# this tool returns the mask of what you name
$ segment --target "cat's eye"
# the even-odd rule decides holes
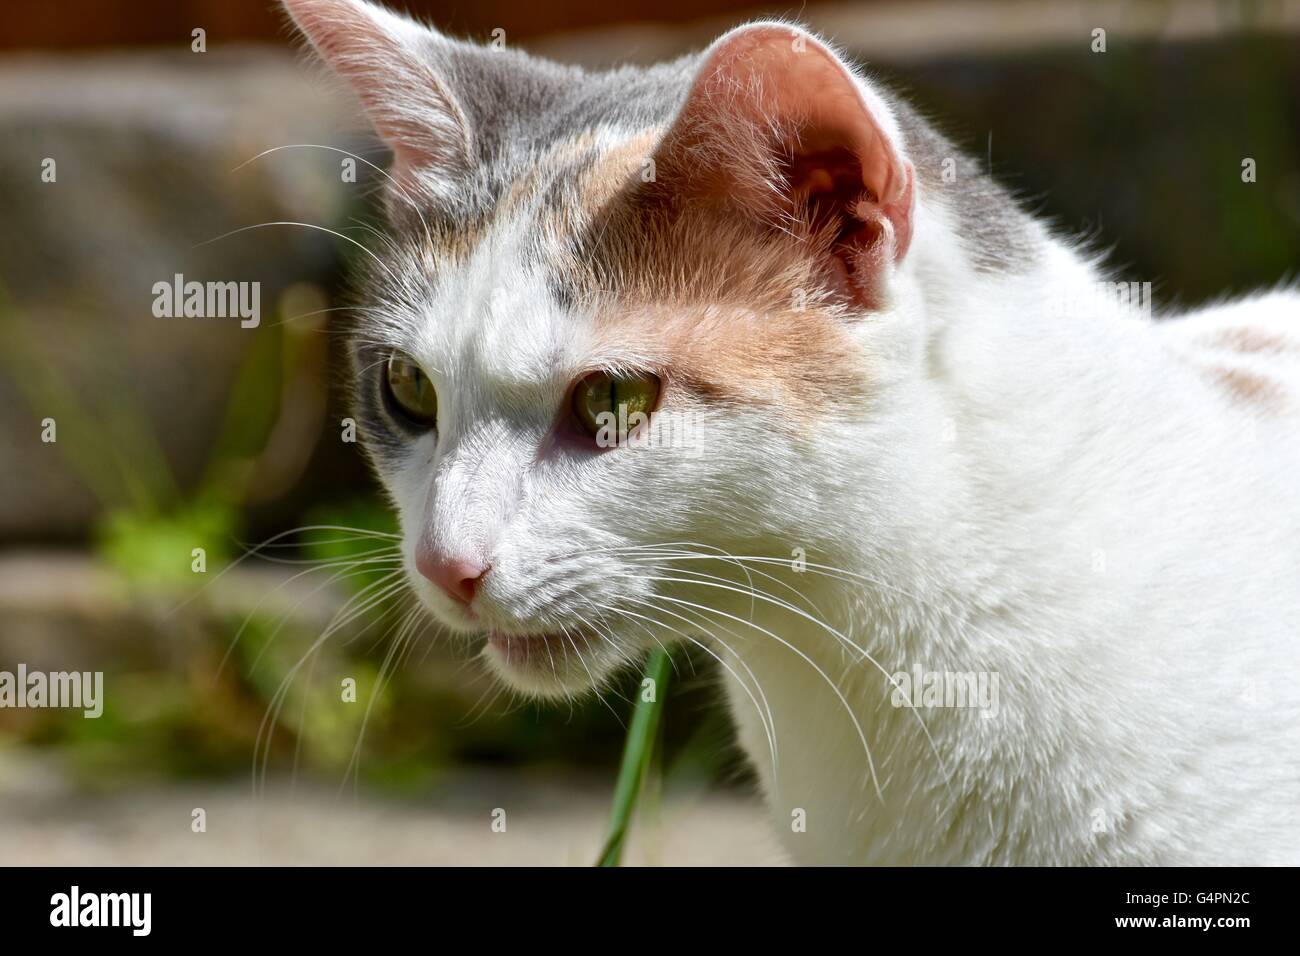
[[[604,436],[621,440],[647,420],[657,405],[661,388],[660,379],[652,373],[644,372],[614,373],[600,371],[592,373],[581,379],[573,389],[572,408],[575,419],[586,433],[598,439]]]
[[[419,366],[409,358],[399,353],[394,353],[387,361],[385,379],[386,388],[392,403],[401,414],[412,422],[425,427],[434,427],[437,422],[438,401],[436,391],[432,382]]]

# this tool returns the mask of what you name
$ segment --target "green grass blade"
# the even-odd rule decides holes
[[[647,770],[653,760],[664,703],[671,662],[668,652],[660,647],[651,653],[646,665],[645,678],[653,681],[653,700],[646,700],[643,691],[634,710],[625,745],[616,786],[607,839],[596,866],[619,866],[624,843]]]

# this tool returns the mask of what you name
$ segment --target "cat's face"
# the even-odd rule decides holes
[[[573,690],[599,680],[621,662],[681,632],[698,633],[702,618],[684,600],[735,611],[738,594],[717,589],[702,595],[664,578],[709,573],[743,587],[745,576],[680,556],[685,553],[789,554],[792,546],[816,547],[807,531],[827,523],[821,492],[833,486],[816,466],[833,444],[816,436],[832,407],[859,398],[856,348],[827,315],[784,306],[785,316],[687,297],[667,302],[637,302],[615,293],[570,302],[556,295],[555,277],[530,216],[501,223],[463,260],[420,275],[420,287],[384,327],[383,338],[357,347],[356,382],[372,456],[401,516],[410,584],[437,619],[453,630],[488,635],[486,658],[513,683],[537,691]],[[616,412],[607,431],[591,435],[590,419],[612,411],[611,388],[630,411],[649,407],[650,419],[621,437]]]
[[[354,82],[377,127],[396,151],[389,195],[392,242],[367,277],[354,342],[353,383],[367,449],[400,514],[409,582],[432,616],[453,632],[484,636],[486,660],[511,685],[535,693],[563,694],[593,686],[651,646],[704,633],[726,634],[752,610],[753,573],[776,576],[779,565],[739,563],[728,556],[790,558],[795,549],[832,554],[838,537],[836,505],[862,488],[832,468],[850,424],[868,421],[884,367],[863,333],[861,315],[870,310],[888,326],[891,276],[911,240],[912,168],[896,153],[889,117],[827,49],[785,26],[761,25],[730,34],[699,61],[638,75],[589,77],[516,56],[453,43],[354,0],[286,0],[295,18],[326,58]],[[489,78],[518,84],[515,107],[474,105]],[[825,98],[804,102],[805,87]]]

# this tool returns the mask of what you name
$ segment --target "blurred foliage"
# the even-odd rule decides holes
[[[103,717],[87,721],[74,711],[26,711],[6,727],[9,737],[59,753],[84,787],[115,790],[143,778],[258,775],[265,754],[269,780],[290,776],[340,786],[355,783],[392,792],[419,794],[445,769],[462,763],[580,767],[613,774],[642,675],[630,672],[603,693],[604,702],[591,697],[571,705],[510,704],[477,712],[475,701],[459,686],[431,684],[418,656],[381,680],[383,651],[374,640],[352,640],[344,633],[338,646],[296,672],[282,703],[269,753],[257,749],[268,710],[317,633],[285,625],[273,617],[256,615],[205,628],[182,661],[109,672]],[[676,785],[697,786],[712,780],[738,781],[745,778],[710,676],[701,664],[700,676],[672,688],[664,722],[666,776]],[[357,703],[343,704],[340,698],[341,677],[356,679]],[[689,677],[700,662],[681,654],[680,673]],[[221,664],[235,632],[240,634],[228,661]],[[479,693],[491,693],[489,684],[479,679]]]
[[[1105,53],[1091,53],[1087,31],[1076,47],[989,58],[953,58],[882,72],[973,155],[984,158],[996,177],[1067,234],[1083,237],[1129,280],[1154,282],[1158,303],[1186,306],[1295,279],[1300,256],[1300,45],[1293,36],[1243,32],[1212,41],[1170,44],[1112,40]],[[1257,182],[1242,182],[1242,160],[1248,157],[1257,162]]]
[[[394,565],[381,563],[398,529],[392,511],[374,497],[320,503],[302,515],[302,528],[256,545],[241,542],[248,495],[279,413],[282,397],[305,353],[303,337],[315,330],[276,320],[259,328],[229,395],[225,419],[200,482],[182,492],[130,392],[105,392],[93,406],[79,403],[56,370],[34,359],[19,316],[8,313],[0,324],[8,341],[7,369],[34,407],[54,408],[61,423],[77,422],[102,445],[87,455],[77,442],[57,444],[104,506],[95,535],[96,554],[180,651],[113,672],[101,719],[85,721],[76,711],[28,711],[6,722],[11,737],[64,754],[86,787],[125,786],[142,776],[226,775],[241,772],[298,775],[417,792],[429,785],[440,769],[463,761],[615,766],[640,675],[631,672],[602,695],[564,706],[507,701],[480,708],[499,689],[475,674],[468,647],[450,676],[444,648],[427,669],[420,656],[430,651],[427,626],[407,627],[405,589],[371,605],[389,586]],[[324,631],[296,613],[257,608],[248,614],[234,614],[209,594],[211,582],[234,562],[275,564],[310,582],[304,603],[318,593],[339,610],[333,621],[357,615],[314,655],[309,651]],[[720,711],[699,683],[684,715],[712,712],[717,719],[680,724],[672,736],[682,778],[697,781],[714,775],[729,738]],[[415,654],[392,668],[386,657],[404,628]],[[192,550],[204,548],[207,573],[192,572]],[[342,701],[342,679],[356,681],[356,703]]]

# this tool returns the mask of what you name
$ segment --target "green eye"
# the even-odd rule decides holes
[[[388,360],[386,368],[386,385],[390,397],[405,417],[418,424],[430,427],[436,426],[438,405],[436,392],[432,383],[419,366],[403,355],[395,353]]]
[[[617,373],[595,372],[581,379],[574,390],[572,404],[574,415],[583,429],[593,437],[607,436],[621,440],[649,416],[657,404],[662,384],[658,377],[650,373]]]

